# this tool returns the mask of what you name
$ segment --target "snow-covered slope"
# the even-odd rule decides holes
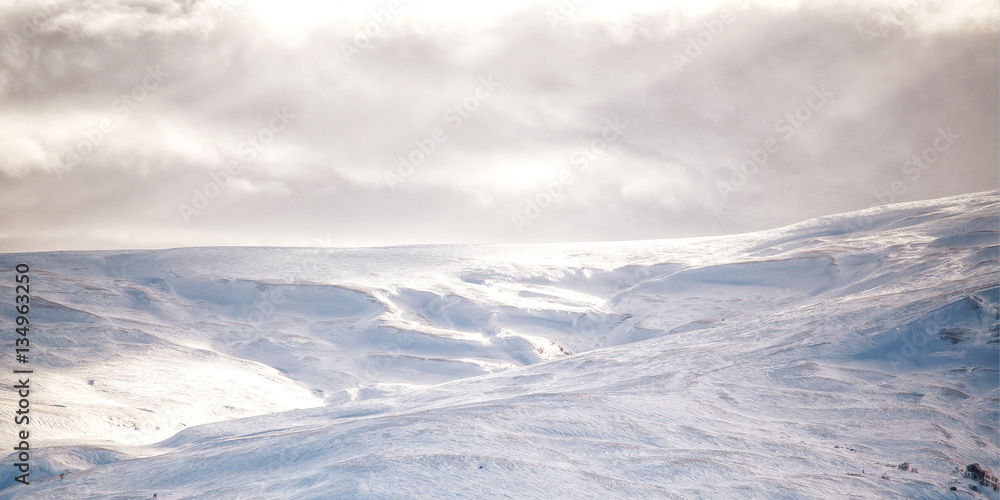
[[[0,492],[0,498],[238,498],[597,498],[803,498],[997,498],[996,492],[973,492],[953,467],[975,462],[997,470],[1000,391],[998,344],[998,193],[994,191],[826,217],[771,231],[723,237],[639,242],[504,246],[434,246],[355,249],[211,248],[117,252],[72,252],[0,255],[0,304],[12,302],[11,270],[21,261],[33,266],[35,374],[33,391],[35,465],[30,486],[15,484]],[[10,423],[14,405],[8,377],[0,391],[0,420]],[[12,484],[12,456],[0,465],[0,487]],[[900,471],[902,461],[919,470]]]

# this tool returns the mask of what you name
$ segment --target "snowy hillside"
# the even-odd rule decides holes
[[[0,254],[0,304],[13,304],[13,267],[22,262],[32,266],[33,364],[32,485],[15,484],[12,455],[0,467],[0,498],[214,498],[1000,498],[994,490],[975,492],[955,469],[976,462],[995,472],[1000,466],[1000,318],[997,191],[823,217],[780,229],[725,237],[616,243],[368,248],[196,248],[150,251]],[[11,374],[0,388],[0,420],[11,423],[16,402]],[[11,314],[0,316],[4,332],[14,328]],[[14,433],[4,424],[3,443],[12,443]]]

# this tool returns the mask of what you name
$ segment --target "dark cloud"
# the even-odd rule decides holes
[[[371,9],[286,18],[275,4],[250,4],[221,11],[206,2],[109,2],[98,7],[16,6],[0,10],[0,104],[0,248],[6,251],[242,244],[275,245],[344,245],[640,239],[714,234],[762,229],[884,202],[922,199],[997,188],[999,53],[994,1],[950,8],[945,2],[778,6],[731,2],[697,13],[672,8],[620,10],[609,16],[581,11],[552,21],[558,2],[528,3],[467,22],[417,4],[372,28]],[[919,168],[910,161],[930,148],[933,161]],[[358,30],[378,31],[367,47],[358,44]],[[772,150],[758,167],[747,163],[767,147]],[[947,144],[938,139],[944,129],[958,135]],[[400,156],[420,163],[400,170]]]

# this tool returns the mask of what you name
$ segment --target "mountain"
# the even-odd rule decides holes
[[[0,467],[0,498],[179,498],[999,498],[955,470],[975,462],[994,474],[1000,465],[1000,275],[998,191],[992,191],[824,217],[778,229],[732,236],[633,242],[520,245],[463,245],[374,248],[189,248],[165,250],[0,254],[0,304],[14,304],[14,268],[21,262],[31,267],[32,466],[29,487],[15,482],[14,453]],[[12,423],[18,402],[10,374],[0,389],[0,420]],[[3,425],[6,443],[14,442],[14,425]],[[13,315],[4,314],[0,324],[12,333]]]

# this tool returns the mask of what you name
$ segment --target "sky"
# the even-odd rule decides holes
[[[998,1],[955,0],[785,1],[698,1],[574,0],[463,2],[406,0],[335,2],[221,0],[217,2],[147,0],[87,2],[0,2],[0,252],[239,245],[336,247],[456,243],[524,243],[652,239],[728,234],[778,227],[814,217],[886,204],[995,189],[1000,183],[1000,50]]]

